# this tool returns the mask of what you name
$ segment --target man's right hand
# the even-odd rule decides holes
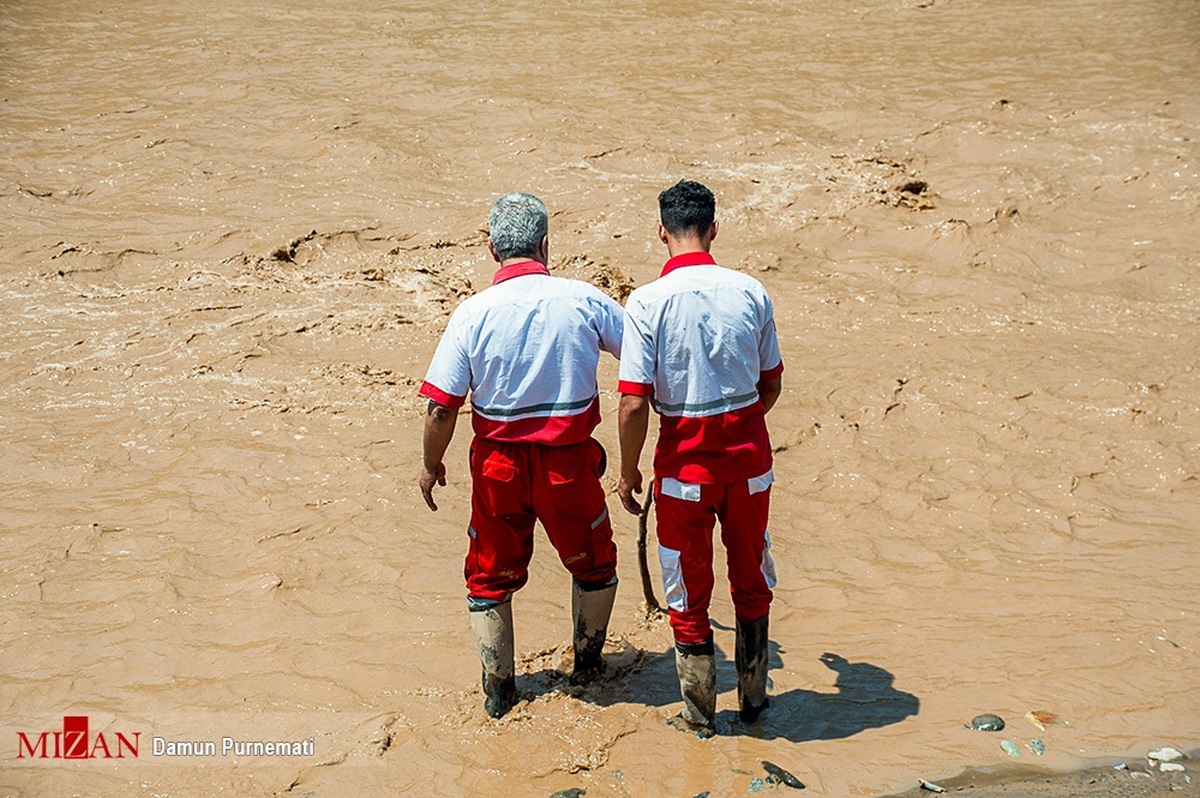
[[[640,494],[642,490],[643,479],[640,471],[635,471],[629,475],[622,475],[618,483],[617,489],[618,495],[625,509],[633,515],[641,515],[647,510],[634,498],[634,494]]]
[[[444,487],[447,483],[446,478],[446,470],[444,464],[439,463],[434,470],[423,468],[419,481],[422,494],[427,505],[432,511],[437,511],[438,507],[433,498],[433,489],[435,484],[439,485]]]

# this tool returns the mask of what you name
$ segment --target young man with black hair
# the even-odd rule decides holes
[[[767,525],[773,459],[764,416],[780,395],[782,366],[771,302],[763,286],[754,278],[718,265],[709,252],[718,231],[713,193],[699,182],[683,181],[661,193],[658,233],[670,256],[657,280],[632,292],[626,304],[620,371],[619,435],[621,451],[620,500],[631,514],[645,512],[634,495],[644,489],[638,461],[645,442],[651,405],[661,418],[653,466],[660,562],[669,615],[676,643],[676,661],[684,708],[671,724],[704,737],[713,735],[716,698],[714,651],[708,612],[713,588],[713,531],[719,519],[736,619],[735,657],[741,720],[754,723],[766,706],[768,616],[775,576]]]

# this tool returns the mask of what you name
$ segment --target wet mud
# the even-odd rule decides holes
[[[881,0],[853,4],[620,2],[583,6],[308,3],[9,3],[0,10],[0,472],[0,793],[7,795],[538,795],[579,788],[597,796],[745,794],[768,760],[820,795],[883,795],[951,778],[966,768],[1032,763],[1054,774],[1167,746],[1200,749],[1197,566],[1200,562],[1200,262],[1200,6],[1187,0],[1013,2]],[[733,612],[727,596],[715,598],[719,736],[703,742],[665,726],[680,707],[668,625],[640,605],[636,519],[614,511],[622,578],[599,683],[570,685],[570,580],[540,537],[528,587],[514,599],[519,705],[499,722],[486,719],[461,580],[469,496],[465,426],[451,448],[440,513],[428,513],[417,489],[422,403],[415,393],[450,310],[491,280],[482,227],[489,201],[510,189],[537,192],[551,207],[551,267],[619,297],[654,278],[665,256],[654,238],[657,192],[686,175],[718,194],[718,261],[758,276],[773,294],[785,364],[784,393],[768,419],[776,455],[771,531],[779,582],[771,620],[771,706],[755,727],[737,721]],[[88,715],[93,731],[143,733],[137,760],[18,760],[17,732],[61,731],[64,715]],[[154,756],[153,739],[314,740],[313,757]],[[616,365],[603,363],[601,443],[615,449]],[[1006,719],[1000,735],[963,728],[983,712]],[[1039,730],[1023,716],[1051,712],[1065,722]],[[1001,735],[1023,752],[1017,763],[999,747]]]

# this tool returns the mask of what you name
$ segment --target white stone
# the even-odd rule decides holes
[[[1147,754],[1147,758],[1154,761],[1163,762],[1173,762],[1179,759],[1183,758],[1183,754],[1179,751],[1171,747],[1162,747],[1151,751]]]
[[[1182,764],[1171,762],[1164,762],[1160,764],[1160,770],[1163,772],[1185,772],[1185,768]]]

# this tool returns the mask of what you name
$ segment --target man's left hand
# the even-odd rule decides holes
[[[617,489],[618,495],[625,509],[633,515],[642,515],[646,510],[633,495],[642,492],[642,473],[638,471],[629,476],[622,475],[618,483]]]

